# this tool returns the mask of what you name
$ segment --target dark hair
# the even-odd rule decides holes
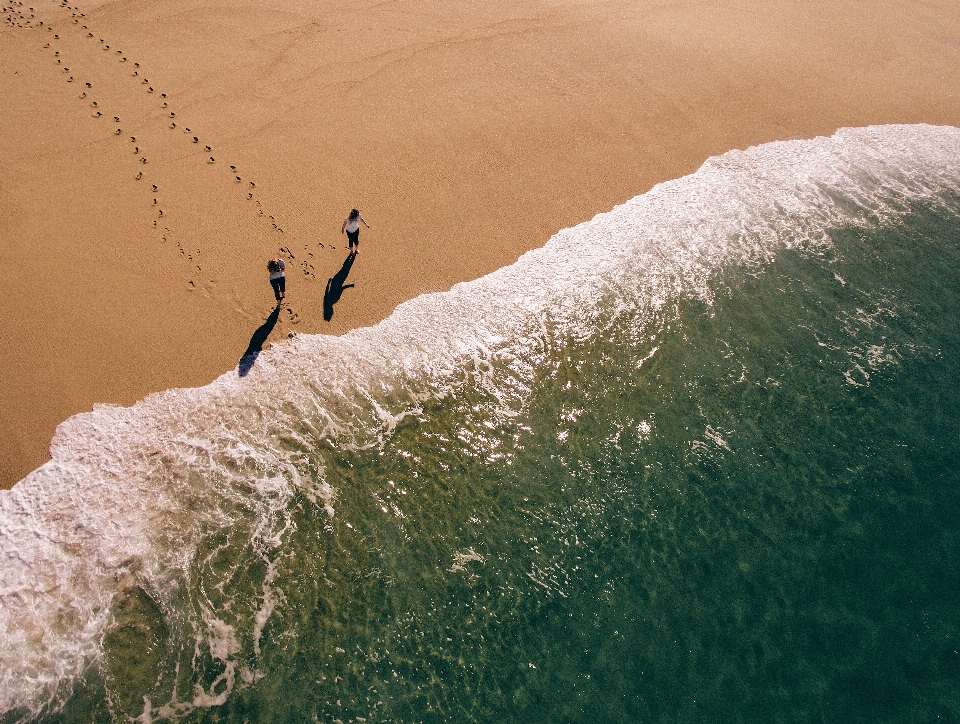
[[[358,210],[354,208],[354,209],[351,210],[349,217],[352,220],[358,218],[360,214]]]
[[[279,271],[280,267],[279,262],[275,259],[269,260],[267,265],[268,271],[273,272]]]

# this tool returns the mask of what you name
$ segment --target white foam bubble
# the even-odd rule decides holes
[[[160,392],[129,408],[99,406],[60,425],[51,447],[52,459],[0,498],[0,712],[25,711],[26,718],[63,703],[74,680],[103,657],[101,645],[115,595],[131,576],[153,596],[166,616],[178,616],[168,592],[187,579],[203,542],[223,530],[270,565],[290,525],[290,502],[301,495],[334,516],[334,491],[325,485],[317,440],[357,446],[377,445],[427,398],[448,394],[466,377],[482,385],[494,359],[514,372],[517,384],[490,390],[502,415],[514,414],[549,339],[590,339],[616,314],[653,312],[681,294],[710,299],[709,279],[728,264],[765,264],[783,248],[827,246],[831,227],[886,223],[905,212],[907,201],[960,189],[960,129],[920,125],[841,129],[832,138],[773,143],[710,159],[693,175],[663,184],[609,212],[556,234],[547,245],[486,277],[404,303],[385,322],[338,337],[305,334],[261,354],[249,375],[226,374],[205,388]],[[258,653],[263,628],[281,599],[266,580],[244,630],[225,620],[221,611],[207,610],[191,625],[209,653],[226,664],[220,681],[193,696],[193,706],[216,705],[240,679],[255,678],[234,659],[245,646]],[[143,722],[159,711],[146,698]]]

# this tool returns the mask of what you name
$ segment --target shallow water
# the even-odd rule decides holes
[[[163,393],[129,410],[102,408],[61,427],[53,461],[0,500],[5,579],[0,615],[14,654],[2,661],[5,721],[597,721],[927,721],[960,717],[960,574],[957,569],[960,430],[960,130],[910,126],[843,131],[831,139],[768,145],[710,160],[703,169],[571,230],[493,276],[403,306],[382,326],[338,338],[308,337],[263,354],[248,377],[226,376],[206,389]]]

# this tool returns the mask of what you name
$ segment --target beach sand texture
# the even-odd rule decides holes
[[[0,485],[8,487],[48,459],[48,445],[57,423],[98,403],[129,404],[156,390],[204,384],[234,367],[274,308],[265,265],[272,255],[287,259],[288,301],[266,342],[283,339],[292,332],[337,334],[382,320],[403,300],[488,273],[543,243],[554,233],[698,167],[708,156],[769,141],[829,134],[839,127],[886,123],[960,124],[960,5],[949,3],[758,1],[725,6],[707,2],[457,2],[438,0],[362,3],[264,0],[227,6],[183,0],[125,2],[6,0],[0,20],[0,103],[5,121],[0,138],[0,251],[7,280],[1,291]],[[356,205],[373,228],[361,228],[361,251],[330,321],[324,321],[324,291],[347,255],[341,220]]]

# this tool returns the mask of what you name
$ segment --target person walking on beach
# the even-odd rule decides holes
[[[349,240],[349,245],[350,255],[354,255],[358,253],[359,241],[359,225],[361,222],[369,229],[370,227],[362,217],[357,209],[353,209],[343,223],[341,233],[346,233]]]
[[[284,273],[285,265],[284,261],[280,258],[274,258],[269,261],[267,266],[269,274],[270,283],[274,291],[276,299],[278,303],[285,297],[285,277]]]

